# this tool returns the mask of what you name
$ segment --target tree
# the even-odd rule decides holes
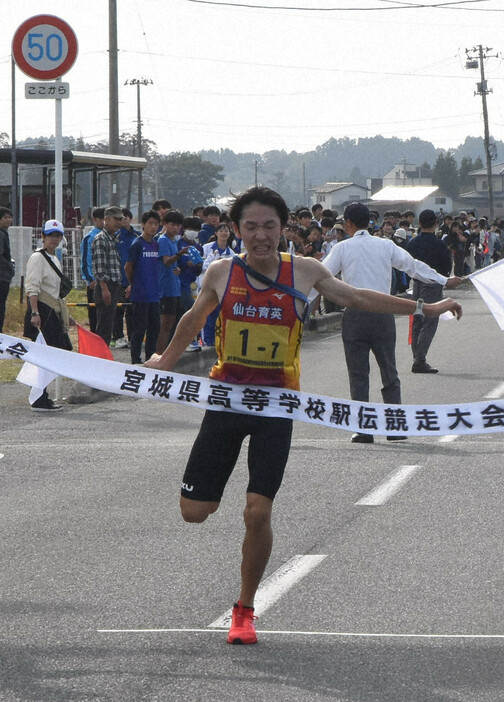
[[[222,167],[204,160],[197,153],[183,152],[158,157],[157,162],[158,181],[161,196],[169,199],[173,206],[187,213],[196,205],[208,203],[214,195],[214,191],[219,181],[223,180]]]
[[[474,163],[471,157],[466,156],[462,158],[459,169],[459,178],[460,188],[464,190],[470,189],[474,187],[474,182],[473,177],[469,175],[469,172],[483,168],[483,163],[480,157],[477,157]]]
[[[448,194],[452,196],[457,196],[459,191],[459,175],[456,162],[452,152],[449,150],[446,154],[440,153],[436,161],[432,170],[432,178],[433,184],[437,185]]]

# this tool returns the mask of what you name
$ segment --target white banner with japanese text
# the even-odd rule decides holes
[[[381,435],[435,436],[454,434],[480,434],[504,431],[504,401],[488,401],[447,405],[389,405],[370,402],[366,403],[280,388],[229,384],[204,378],[166,371],[160,371],[79,354],[0,334],[0,359],[18,358],[49,371],[97,389],[134,398],[152,399],[204,409],[286,418],[349,431]]]

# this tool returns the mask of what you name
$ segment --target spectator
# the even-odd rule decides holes
[[[301,209],[297,214],[297,219],[300,226],[307,230],[312,223],[312,216],[310,210],[306,209]]]
[[[182,225],[183,236],[177,241],[177,246],[179,250],[184,249],[188,250],[180,258],[178,264],[180,271],[179,277],[181,289],[180,304],[178,312],[179,317],[192,307],[194,300],[193,290],[196,288],[196,280],[201,273],[203,261],[203,247],[199,244],[198,235],[200,228],[200,218],[192,216],[184,218]],[[195,250],[200,258],[194,254]]]
[[[14,265],[11,258],[11,253],[8,229],[12,224],[12,212],[6,208],[0,208],[0,333],[2,333],[5,316],[6,304],[9,291],[10,283],[14,275]]]
[[[124,268],[128,284],[126,295],[132,304],[131,360],[133,364],[142,364],[141,355],[142,343],[145,336],[145,360],[149,359],[155,351],[160,327],[158,260],[159,243],[155,238],[160,223],[159,214],[154,210],[143,213],[142,218],[142,234],[134,240],[128,250],[128,258]]]
[[[83,238],[80,245],[81,275],[86,284],[86,296],[88,304],[88,318],[90,331],[96,333],[96,309],[94,306],[94,296],[95,280],[93,275],[92,252],[91,244],[96,235],[103,229],[104,221],[104,207],[95,207],[92,211],[92,219],[94,226]]]
[[[408,243],[407,250],[417,261],[422,261],[436,271],[440,276],[449,277],[452,269],[452,260],[450,252],[442,241],[436,235],[437,219],[434,210],[427,209],[420,212],[419,219],[420,233]],[[437,373],[438,371],[427,363],[427,354],[437,329],[438,323],[438,318],[433,322],[432,318],[428,318],[421,314],[416,314],[413,320],[411,345],[413,357],[412,373]],[[413,280],[413,299],[424,303],[434,303],[443,299],[443,282]]]
[[[316,224],[320,224],[321,218],[322,220],[323,206],[319,203],[317,203],[312,206],[311,210],[312,214],[312,221],[318,223]]]
[[[207,243],[211,236],[215,234],[215,229],[218,223],[219,223],[220,211],[218,207],[210,205],[204,208],[203,213],[203,223],[198,236],[199,242],[202,246]]]
[[[177,264],[181,257],[188,251],[188,247],[179,249],[175,238],[180,230],[184,219],[182,214],[176,210],[170,210],[163,216],[163,233],[159,238],[159,288],[160,310],[160,329],[156,346],[156,353],[162,353],[167,347],[174,329],[180,300],[181,290],[179,277],[180,271]]]
[[[104,210],[104,227],[94,238],[91,242],[93,274],[96,281],[94,292],[94,299],[97,317],[96,333],[103,338],[106,344],[110,346],[114,322],[115,313],[119,296],[122,278],[122,271],[120,258],[117,246],[117,236],[122,223],[123,216],[121,208],[112,205]]]
[[[28,306],[25,318],[24,335],[35,341],[40,330],[48,346],[69,350],[73,350],[68,333],[69,325],[75,323],[69,316],[65,300],[60,297],[60,291],[61,279],[55,269],[61,270],[61,264],[55,252],[64,234],[64,228],[58,220],[49,220],[44,225],[42,231],[42,248],[33,253],[27,262],[25,287],[28,300]],[[48,395],[47,388],[44,388],[42,394],[32,402],[31,407],[34,411],[45,412],[53,412],[63,410],[62,405],[57,405]]]
[[[132,310],[130,306],[123,307],[122,305],[128,302],[126,295],[126,290],[129,284],[124,268],[127,261],[129,249],[135,240],[140,236],[140,232],[136,230],[132,227],[131,222],[133,215],[129,209],[122,208],[123,216],[122,225],[117,237],[117,246],[121,262],[122,277],[119,298],[118,302],[120,303],[116,309],[111,346],[118,348],[125,348],[130,344],[132,331]],[[126,322],[127,337],[124,337],[124,318]]]
[[[164,215],[170,210],[172,209],[170,202],[166,199],[158,199],[154,201],[152,206],[152,210],[156,211],[160,217],[160,221],[162,224]]]
[[[231,237],[231,232],[228,224],[223,223],[216,226],[216,241],[211,243],[210,242],[203,247],[203,254],[204,258],[202,270],[204,274],[212,262],[224,258],[228,258],[234,255],[233,251],[228,244]],[[215,325],[220,309],[218,305],[208,316],[202,331],[202,341],[204,346],[215,346]]]

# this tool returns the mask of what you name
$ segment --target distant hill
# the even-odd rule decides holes
[[[308,193],[303,199],[303,177],[305,193],[309,187],[320,185],[328,181],[350,181],[365,185],[366,178],[383,176],[395,164],[405,161],[410,164],[421,165],[427,162],[432,168],[440,153],[446,153],[445,149],[437,149],[432,143],[415,137],[407,140],[379,136],[357,139],[344,138],[336,139],[332,138],[314,150],[304,153],[280,151],[270,151],[263,153],[236,153],[229,149],[199,151],[202,158],[223,167],[225,177],[218,194],[225,196],[231,192],[241,191],[254,184],[257,168],[257,181],[281,192],[291,206],[308,202]],[[459,167],[463,157],[475,160],[479,157],[485,162],[483,138],[467,137],[464,143],[451,151]],[[504,142],[500,141],[495,143],[497,148],[497,161],[504,160]]]

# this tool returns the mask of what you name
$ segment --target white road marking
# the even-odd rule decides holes
[[[483,399],[499,399],[504,396],[504,383],[501,383],[501,384],[497,386],[486,395],[485,395]]]
[[[354,504],[360,506],[380,506],[384,504],[404,485],[410,480],[414,473],[422,467],[418,465],[407,465],[400,466],[398,470],[391,472],[383,482]]]
[[[405,634],[393,633],[338,632],[283,630],[258,630],[259,635],[281,635],[329,637],[381,638],[409,638],[432,639],[504,639],[504,634],[425,634],[405,633]],[[192,629],[175,628],[145,629],[98,629],[96,633],[138,633],[142,634],[147,633],[222,633],[227,631],[227,627],[219,629],[214,628]]]
[[[459,437],[459,435],[443,435],[445,436],[441,436],[438,440],[439,443],[450,443],[456,441]]]
[[[258,616],[264,612],[276,602],[301,579],[305,576],[322,561],[328,556],[324,555],[296,555],[278,569],[262,582],[257,591],[254,602],[255,614]],[[228,628],[230,624],[232,610],[230,609],[221,616],[210,624],[208,628]]]

